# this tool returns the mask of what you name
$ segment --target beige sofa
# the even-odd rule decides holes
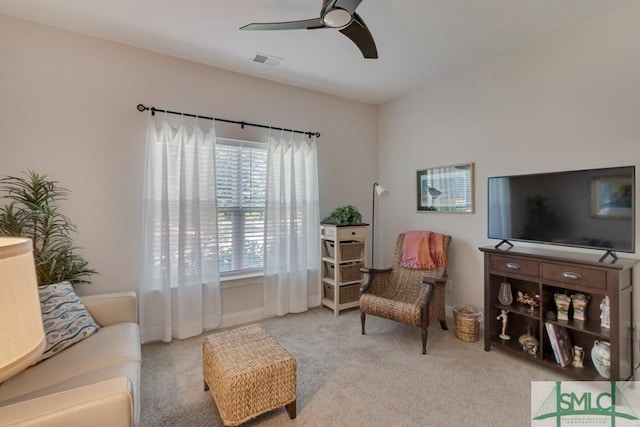
[[[63,426],[67,427],[84,426],[98,427],[125,426],[137,426],[139,418],[141,351],[139,328],[137,322],[137,305],[135,292],[122,292],[82,298],[87,308],[101,328],[99,332],[70,347],[38,364],[31,367],[0,384],[0,426]]]

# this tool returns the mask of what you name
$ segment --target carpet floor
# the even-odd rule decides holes
[[[284,408],[262,415],[246,424],[265,426],[497,426],[531,426],[530,381],[535,380],[545,381],[566,380],[565,376],[497,350],[485,352],[482,341],[467,343],[455,338],[451,319],[449,331],[443,331],[437,323],[430,325],[426,356],[422,355],[419,329],[372,316],[367,317],[367,335],[361,335],[359,309],[344,311],[336,318],[328,308],[316,308],[304,313],[267,319],[258,323],[298,360],[297,402],[298,416],[294,421],[289,419]],[[196,337],[164,343],[153,343],[142,346],[141,403],[141,426],[146,427],[173,426],[218,426],[222,425],[212,394],[203,390],[202,367],[202,341],[214,331]]]

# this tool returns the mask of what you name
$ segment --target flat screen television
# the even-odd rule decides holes
[[[505,242],[518,241],[606,250],[604,257],[611,253],[615,258],[615,252],[635,252],[635,166],[605,168],[495,177],[488,178],[488,238],[502,240],[498,246]]]

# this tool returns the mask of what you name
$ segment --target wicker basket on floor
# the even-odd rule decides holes
[[[455,336],[459,339],[466,342],[476,342],[479,338],[479,326],[480,324],[479,320],[481,313],[479,309],[466,305],[462,306],[456,306],[453,310],[455,329]]]

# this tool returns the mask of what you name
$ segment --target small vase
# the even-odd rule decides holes
[[[592,361],[599,374],[603,377],[609,379],[610,377],[610,343],[603,341],[594,340],[594,347],[592,348],[591,355]]]
[[[573,308],[573,319],[582,321],[586,320],[586,308],[589,302],[589,296],[582,294],[572,294],[571,297]]]
[[[571,301],[571,299],[566,294],[554,293],[554,299],[557,309],[557,320],[568,320],[568,313]]]
[[[511,285],[507,282],[502,282],[500,285],[498,299],[501,304],[506,306],[511,305],[513,301],[513,297],[511,289]]]

